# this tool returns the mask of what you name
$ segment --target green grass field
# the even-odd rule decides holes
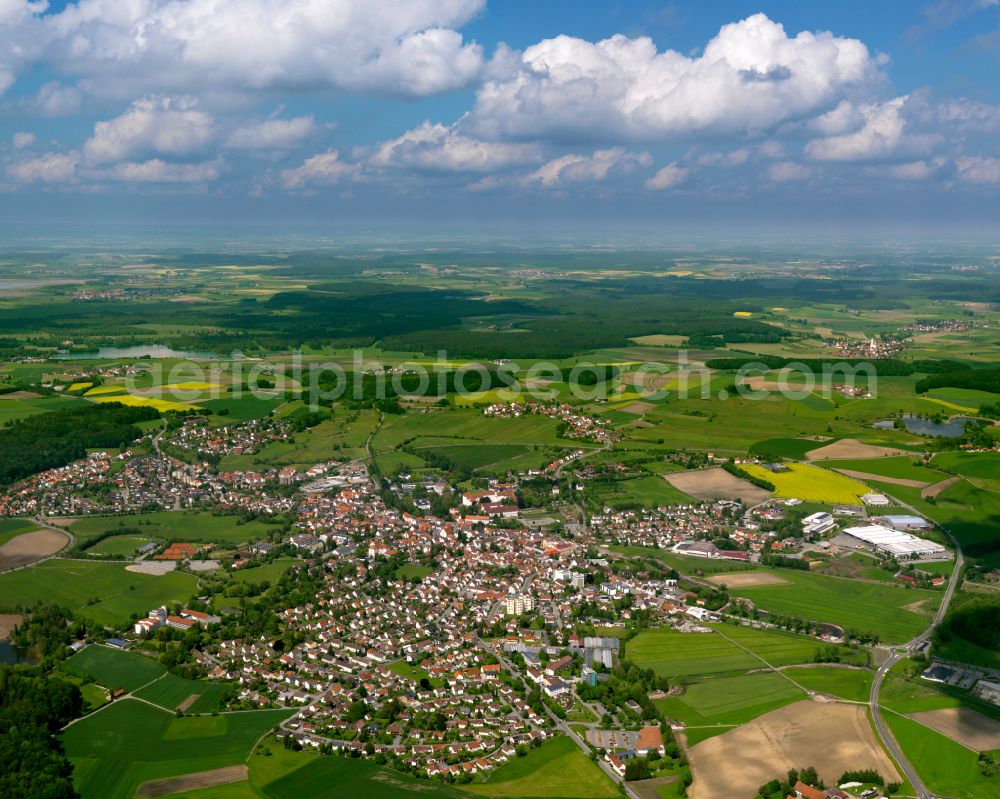
[[[814,638],[728,625],[718,627],[724,633],[682,633],[667,628],[644,631],[627,643],[626,658],[642,668],[652,668],[656,673],[669,677],[681,677],[743,671],[763,667],[760,658],[775,666],[786,665],[811,661],[820,645]],[[744,651],[740,645],[752,651]]]
[[[939,592],[904,588],[832,577],[789,569],[772,571],[785,580],[786,584],[731,589],[732,593],[749,598],[761,609],[788,615],[795,615],[818,622],[827,622],[855,630],[877,632],[885,642],[904,642],[925,629],[930,619],[929,613],[939,601]],[[923,602],[918,611],[905,608],[917,602]]]
[[[245,522],[238,516],[215,514],[203,511],[163,511],[151,513],[109,517],[95,516],[82,518],[71,525],[70,530],[80,540],[85,541],[107,531],[125,527],[128,535],[137,535],[161,540],[174,539],[185,541],[233,545],[256,539],[265,538],[272,526],[262,522],[253,521]]]
[[[736,725],[745,723],[765,713],[805,698],[805,693],[775,671],[729,677],[711,678],[688,685],[680,696],[655,701],[657,708],[669,717],[688,725]]]
[[[90,645],[74,655],[63,663],[62,669],[68,673],[92,677],[96,682],[113,691],[123,689],[128,692],[159,678],[166,673],[165,667],[153,659],[134,653],[122,651],[99,645]]]
[[[122,535],[120,536],[112,536],[102,540],[86,550],[88,555],[102,556],[113,555],[134,556],[138,548],[151,540],[142,536]]]
[[[914,721],[889,712],[883,712],[884,717],[901,747],[929,789],[942,796],[957,797],[964,799],[995,799],[1000,791],[1000,777],[985,778],[979,771],[976,753],[941,734]]]
[[[128,572],[124,563],[85,562],[53,559],[25,569],[0,575],[0,608],[26,607],[39,602],[60,604],[102,624],[114,625],[128,622],[131,613],[144,615],[153,607],[174,602],[186,603],[196,591],[198,581],[192,574],[173,572],[158,576]]]
[[[428,781],[419,781],[414,778],[389,769],[379,767],[367,761],[337,757],[320,757],[264,786],[263,794],[271,799],[304,799],[308,797],[334,796],[343,797],[365,797],[369,799],[392,799],[396,797],[421,796],[431,799],[456,799],[463,795],[453,788]]]
[[[226,686],[220,683],[186,679],[170,673],[166,674],[136,692],[137,697],[158,705],[166,710],[173,711],[192,696],[197,696],[196,700],[187,707],[184,712],[193,714],[214,712],[219,709],[221,699],[226,690]]]
[[[872,681],[872,672],[866,669],[853,669],[818,665],[786,669],[786,674],[807,689],[853,701],[867,701]]]
[[[757,442],[748,449],[748,455],[772,458],[786,458],[792,460],[803,460],[808,452],[834,442],[832,441],[817,441],[812,439],[786,438],[778,438]]]
[[[422,578],[432,573],[433,569],[430,567],[412,563],[402,564],[396,571],[395,576],[398,579],[403,579],[408,580],[416,578]]]
[[[244,762],[259,737],[291,713],[287,710],[257,711],[210,716],[175,718],[173,714],[142,702],[129,699],[117,702],[69,727],[61,737],[67,755],[75,766],[74,782],[83,799],[130,799],[141,782],[238,764]]]
[[[462,786],[462,790],[486,797],[543,797],[547,799],[558,797],[571,797],[575,799],[611,799],[620,795],[615,784],[567,737],[561,736],[549,740],[523,757],[514,758],[486,775],[486,782]]]
[[[863,472],[887,477],[921,481],[929,483],[934,483],[947,478],[947,474],[923,466],[907,456],[897,456],[868,459],[838,460],[822,461],[823,466],[832,469],[842,469]]]
[[[933,466],[956,474],[960,474],[972,478],[982,478],[992,480],[1000,480],[1000,453],[968,453],[956,451],[937,453],[931,462]]]

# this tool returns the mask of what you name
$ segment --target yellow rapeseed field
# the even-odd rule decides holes
[[[776,488],[774,493],[776,497],[791,498],[833,504],[859,505],[861,496],[870,490],[861,482],[820,467],[802,464],[786,464],[789,470],[784,472],[773,472],[760,465],[746,465],[741,467],[750,474],[774,484]]]

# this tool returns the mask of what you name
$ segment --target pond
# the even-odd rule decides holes
[[[968,417],[956,417],[943,422],[935,422],[930,419],[904,413],[901,418],[908,432],[927,436],[938,436],[950,438],[957,438],[965,432],[965,423],[975,420]],[[875,423],[874,427],[882,429],[893,429],[895,420],[887,419]]]
[[[10,639],[2,639],[0,642],[0,665],[9,665],[21,663],[32,664],[36,664],[38,659],[32,656],[27,649],[21,649],[14,646]]]
[[[61,353],[51,356],[58,360],[118,359],[122,358],[141,358],[160,359],[165,358],[210,360],[227,360],[231,358],[223,358],[214,353],[201,351],[178,351],[164,345],[140,345],[128,347],[102,347],[94,351],[84,352]]]

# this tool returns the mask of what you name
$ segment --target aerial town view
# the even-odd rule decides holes
[[[460,0],[0,0],[0,799],[998,799],[1000,786],[1000,2],[990,0],[860,3]]]

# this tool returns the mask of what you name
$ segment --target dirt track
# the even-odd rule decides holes
[[[142,784],[136,792],[135,797],[157,797],[196,790],[246,780],[248,776],[248,770],[245,764],[232,766],[170,778],[148,781]]]
[[[679,490],[695,498],[704,500],[740,498],[745,504],[754,505],[764,501],[770,496],[769,492],[735,476],[720,467],[698,471],[670,474],[664,476],[668,483]]]
[[[900,780],[897,771],[874,737],[867,715],[867,707],[860,705],[803,701],[766,714],[747,724],[695,745],[689,752],[694,781],[688,792],[689,799],[712,799],[723,796],[742,797],[754,796],[759,786],[776,777],[783,777],[789,769],[813,764],[827,784],[833,784],[845,770],[874,768],[888,780]]]
[[[0,641],[9,638],[15,626],[17,626],[23,621],[24,617],[18,614],[0,614]]]
[[[0,571],[8,570],[22,567],[48,557],[58,552],[65,547],[70,539],[65,533],[49,530],[38,530],[33,532],[25,533],[14,538],[0,546]]]
[[[1000,749],[1000,723],[969,708],[949,708],[910,714],[910,718],[977,752],[989,750]]]
[[[808,452],[806,456],[808,460],[873,458],[909,454],[905,451],[893,448],[865,444],[856,439],[844,439]]]

